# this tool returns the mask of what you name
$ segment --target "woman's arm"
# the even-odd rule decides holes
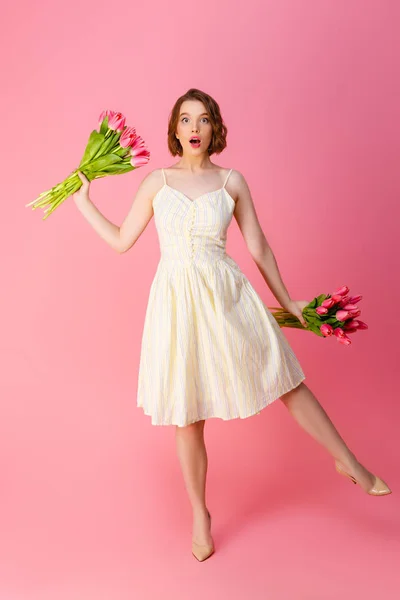
[[[102,239],[112,248],[120,253],[125,252],[132,247],[146,227],[150,220],[153,214],[152,201],[157,190],[160,186],[160,169],[151,172],[142,180],[136,193],[130,210],[120,227],[108,220],[92,202],[89,196],[90,183],[83,174],[79,175],[83,183],[82,187],[74,195],[74,200],[77,207],[89,223]]]
[[[230,180],[233,188],[237,191],[236,195],[237,197],[234,215],[246,243],[248,249],[259,270],[271,291],[281,306],[285,308],[289,306],[291,299],[282,279],[274,254],[266,238],[259,222],[248,185],[243,175],[237,171],[233,171]]]

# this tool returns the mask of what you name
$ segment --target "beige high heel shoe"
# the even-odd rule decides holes
[[[215,549],[213,544],[209,545],[202,545],[198,544],[192,540],[192,553],[197,560],[201,562],[208,558],[214,553]],[[209,521],[211,526],[211,516],[208,510]]]
[[[392,492],[386,483],[381,479],[378,476],[374,475],[375,479],[375,482],[371,489],[367,491],[368,494],[378,496],[391,494]],[[356,479],[345,471],[335,462],[335,467],[337,472],[347,477],[355,484],[360,483]]]

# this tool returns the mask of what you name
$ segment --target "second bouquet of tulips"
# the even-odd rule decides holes
[[[126,119],[119,111],[104,110],[99,117],[99,131],[93,130],[90,135],[86,148],[79,166],[65,179],[50,189],[41,193],[37,199],[24,206],[32,206],[32,209],[43,208],[45,213],[44,220],[65,200],[72,195],[82,186],[82,182],[77,172],[81,171],[89,181],[97,178],[125,173],[147,164],[150,158],[150,154],[141,136],[137,135],[135,128],[125,124]]]
[[[362,299],[362,295],[349,296],[349,287],[343,286],[332,294],[322,294],[316,297],[302,309],[301,313],[308,327],[304,327],[297,316],[288,311],[283,308],[268,307],[281,328],[286,327],[302,329],[306,331],[310,331],[321,337],[335,337],[338,342],[346,346],[351,344],[351,340],[347,334],[353,334],[358,331],[368,329],[368,324],[356,318],[362,313],[356,303]]]

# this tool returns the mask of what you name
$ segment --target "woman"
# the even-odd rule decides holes
[[[144,326],[139,370],[137,403],[152,420],[153,425],[175,425],[177,452],[193,512],[192,553],[201,562],[215,551],[210,529],[211,519],[205,500],[207,456],[204,440],[205,419],[215,417],[224,419],[243,418],[256,414],[279,397],[296,421],[334,457],[337,471],[347,476],[368,494],[383,495],[391,493],[386,483],[366,469],[347,446],[313,393],[303,382],[305,376],[295,355],[277,323],[236,263],[225,251],[226,232],[234,214],[251,254],[264,278],[280,305],[297,317],[306,326],[301,310],[309,302],[292,300],[283,284],[274,255],[260,226],[246,181],[240,171],[224,169],[210,161],[210,156],[225,149],[227,129],[223,122],[218,104],[207,94],[193,88],[176,101],[169,119],[168,146],[172,156],[179,155],[180,160],[167,169],[156,169],[147,175],[140,184],[130,211],[120,227],[108,221],[92,203],[89,197],[89,181],[80,173],[83,186],[73,197],[79,210],[102,238],[118,252],[125,252],[134,245],[154,214],[161,251],[161,257],[150,291]]]

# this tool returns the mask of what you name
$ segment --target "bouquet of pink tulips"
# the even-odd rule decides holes
[[[345,345],[349,345],[352,343],[347,334],[352,334],[360,330],[368,329],[367,324],[357,318],[361,312],[356,303],[362,299],[361,295],[348,297],[349,287],[343,286],[332,295],[328,294],[322,294],[314,298],[308,305],[303,308],[302,312],[304,319],[307,323],[306,329],[301,323],[298,318],[289,312],[282,308],[269,307],[278,323],[281,327],[289,327],[302,329],[307,331],[311,331],[322,337],[326,337],[335,336],[338,342]]]
[[[42,192],[38,198],[25,206],[33,205],[32,209],[48,207],[43,211],[47,213],[42,220],[47,218],[63,201],[73,194],[83,185],[76,171],[80,171],[91,181],[96,178],[125,173],[144,165],[149,161],[150,154],[141,137],[136,134],[135,128],[125,125],[125,118],[120,112],[105,110],[99,117],[99,131],[93,130],[91,134],[79,167],[72,172],[66,179],[49,190]]]

